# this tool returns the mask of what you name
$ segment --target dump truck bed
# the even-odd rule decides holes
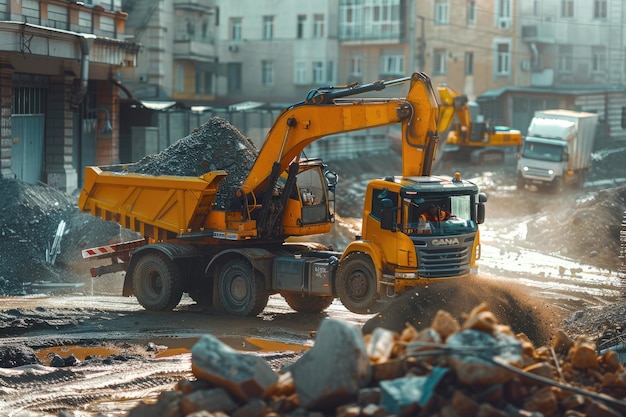
[[[199,177],[157,176],[129,173],[121,165],[100,167],[87,167],[85,171],[84,187],[78,199],[78,206],[81,211],[89,213],[104,220],[117,222],[122,226],[146,236],[161,240],[166,236],[202,232],[207,217],[211,211],[221,180],[228,176],[225,171],[211,171]]]

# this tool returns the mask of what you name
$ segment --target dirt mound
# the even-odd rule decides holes
[[[159,153],[147,156],[127,168],[129,172],[151,175],[200,176],[210,171],[221,170],[227,171],[228,175],[221,183],[214,203],[216,207],[222,209],[226,207],[237,188],[241,186],[253,165],[258,155],[258,151],[252,142],[226,120],[219,117],[214,116],[190,134],[180,139]]]
[[[501,322],[510,323],[515,332],[525,334],[536,344],[545,344],[553,334],[561,320],[552,307],[538,303],[537,299],[529,295],[525,287],[481,277],[474,277],[460,280],[446,280],[434,283],[403,294],[387,306],[378,314],[369,320],[362,328],[363,334],[371,333],[375,328],[380,327],[399,332],[408,324],[418,329],[422,329],[429,325],[439,310],[446,310],[458,320],[463,321],[466,313],[478,304],[485,303]]]
[[[10,295],[30,292],[29,286],[38,281],[67,282],[79,282],[86,276],[84,271],[73,268],[81,257],[80,250],[86,247],[99,245],[116,235],[120,235],[120,227],[116,224],[104,222],[87,214],[80,213],[72,197],[56,189],[43,185],[34,185],[11,179],[0,179],[0,295]],[[66,222],[60,244],[61,252],[55,257],[50,253],[60,222]]]

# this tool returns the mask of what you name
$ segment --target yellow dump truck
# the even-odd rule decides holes
[[[406,289],[443,279],[468,277],[480,254],[478,225],[484,221],[486,196],[474,184],[455,176],[431,176],[430,172],[438,139],[437,125],[439,109],[430,78],[420,72],[408,77],[359,85],[320,88],[310,92],[305,100],[286,109],[277,117],[251,170],[226,209],[218,209],[214,202],[220,183],[228,174],[223,171],[211,171],[199,177],[156,176],[129,173],[123,166],[87,167],[78,205],[81,210],[103,219],[113,221],[144,236],[143,240],[112,246],[92,256],[110,256],[115,262],[92,274],[97,275],[115,270],[126,270],[123,295],[136,296],[140,304],[150,311],[173,310],[185,293],[206,306],[236,315],[257,315],[264,309],[271,294],[280,293],[294,310],[306,312],[322,312],[337,297],[350,310],[357,313],[373,313]],[[361,234],[342,251],[292,238],[327,233],[332,225],[337,178],[321,160],[302,158],[302,152],[307,145],[328,135],[391,124],[402,125],[402,173],[391,172],[386,177],[372,180],[365,191]],[[364,97],[367,92],[384,90],[390,86],[408,87],[406,98]],[[431,206],[452,214],[449,218],[424,222],[421,215]]]

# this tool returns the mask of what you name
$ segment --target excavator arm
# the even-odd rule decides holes
[[[439,114],[439,106],[429,77],[422,73],[415,73],[410,77],[361,85],[355,84],[338,88],[328,87],[312,91],[304,101],[288,108],[279,115],[268,133],[257,159],[239,191],[239,198],[250,195],[259,196],[269,187],[273,187],[272,182],[294,162],[298,162],[302,153],[306,146],[321,138],[335,134],[400,123],[402,127],[402,175],[407,176],[429,175],[436,150],[438,138],[437,121]],[[389,86],[408,83],[409,91],[405,98],[365,98],[356,96],[367,92],[383,90]]]
[[[459,122],[461,131],[468,135],[469,135],[472,123],[470,110],[468,104],[468,99],[466,95],[461,95],[449,87],[445,84],[439,84],[437,88],[440,100],[440,116],[438,126],[438,131],[441,133],[446,132],[451,126],[456,115]]]

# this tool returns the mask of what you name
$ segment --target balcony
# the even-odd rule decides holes
[[[555,43],[555,31],[554,24],[550,24],[547,22],[545,22],[540,25],[523,25],[521,28],[521,33],[522,41],[530,43]]]
[[[199,12],[207,12],[216,8],[216,0],[174,0],[173,5],[176,10],[183,10]]]
[[[186,40],[176,39],[174,46],[174,59],[207,62],[213,62],[216,55],[215,45],[211,43],[196,41],[198,40]]]
[[[401,27],[399,21],[395,24],[391,23],[389,24],[362,26],[364,25],[340,25],[339,39],[343,42],[355,42],[378,43],[382,41],[388,43],[400,43],[402,35]]]

